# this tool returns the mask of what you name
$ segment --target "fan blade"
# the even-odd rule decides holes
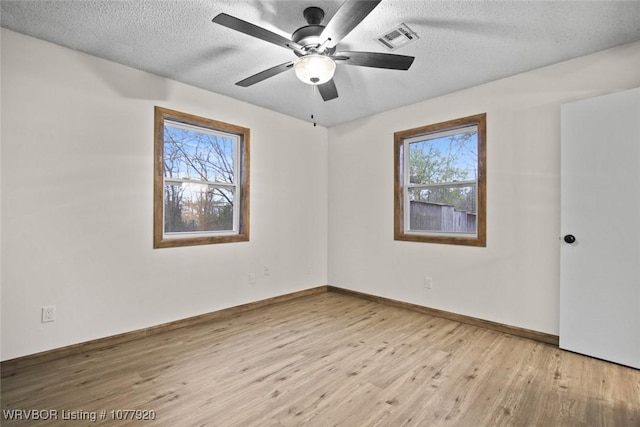
[[[288,49],[299,51],[305,53],[300,45],[288,39],[268,30],[245,21],[223,13],[221,13],[211,20],[213,22],[243,33],[260,39]]]
[[[382,0],[366,1],[356,0],[358,1],[345,1],[340,7],[335,14],[327,24],[320,37],[320,40],[331,40],[324,45],[325,49],[334,47],[362,21]]]
[[[361,66],[387,69],[404,70],[408,70],[412,64],[415,58],[411,56],[373,52],[336,52],[333,58],[341,63],[349,65]]]
[[[338,97],[337,89],[333,80],[333,79],[325,83],[317,86],[320,93],[322,97],[325,102],[334,99]]]
[[[293,67],[293,61],[289,61],[258,73],[236,83],[237,86],[247,87],[260,82],[266,79],[274,76],[290,69]]]

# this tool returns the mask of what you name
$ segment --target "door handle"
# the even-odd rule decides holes
[[[571,244],[575,242],[576,240],[575,236],[570,234],[566,234],[563,239],[566,243]]]

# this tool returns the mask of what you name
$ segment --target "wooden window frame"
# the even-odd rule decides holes
[[[486,113],[474,115],[411,129],[400,131],[394,133],[394,239],[401,241],[447,244],[471,246],[486,247]],[[405,227],[405,182],[404,177],[405,171],[404,148],[405,140],[425,135],[466,127],[473,125],[477,126],[478,150],[477,204],[477,228],[474,236],[462,235],[438,235],[432,232],[408,232]]]
[[[249,180],[250,158],[250,130],[247,128],[181,112],[156,106],[154,113],[154,218],[153,248],[177,247],[249,241],[249,202],[250,184]],[[239,147],[238,151],[240,170],[238,174],[240,195],[236,200],[239,205],[238,229],[229,234],[209,235],[202,236],[192,235],[183,237],[177,236],[169,238],[165,237],[164,231],[164,133],[165,120],[239,136]]]

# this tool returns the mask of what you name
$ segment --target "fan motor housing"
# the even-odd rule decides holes
[[[325,28],[321,23],[324,18],[325,14],[321,8],[315,7],[308,7],[303,11],[303,15],[308,24],[307,25],[297,29],[292,35],[291,40],[300,45],[303,46],[304,50],[311,53],[321,45],[321,41],[320,37]],[[331,55],[335,50],[335,48],[331,49],[326,49],[325,53]],[[295,51],[296,56],[305,56],[301,52]]]
[[[291,39],[295,42],[306,48],[318,47],[320,44],[320,37],[325,27],[321,25],[307,25],[296,30],[292,35]]]
[[[320,25],[307,25],[296,30],[292,35],[291,40],[303,47],[305,51],[311,53],[321,45],[321,41],[320,36],[326,26]],[[325,49],[323,53],[330,55],[335,52],[335,47]],[[298,56],[304,56],[303,54],[297,51],[293,52]]]

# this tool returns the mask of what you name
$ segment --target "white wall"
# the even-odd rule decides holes
[[[327,284],[327,129],[234,100],[1,29],[2,175],[2,360],[125,332],[274,296]],[[154,104],[247,127],[251,129],[251,242],[152,250],[153,176],[153,110]],[[57,305],[57,319],[54,323],[40,324],[40,308],[45,305]],[[247,284],[250,271],[257,275],[256,285]],[[270,265],[270,276],[261,275],[264,264]]]
[[[560,164],[560,104],[567,102],[640,86],[640,42],[604,51],[346,124],[329,129],[329,284],[552,334],[558,334],[559,304]],[[393,132],[448,120],[482,112],[487,112],[488,193],[487,248],[481,248],[393,241]],[[433,277],[433,290],[426,290],[423,286],[423,276]]]

